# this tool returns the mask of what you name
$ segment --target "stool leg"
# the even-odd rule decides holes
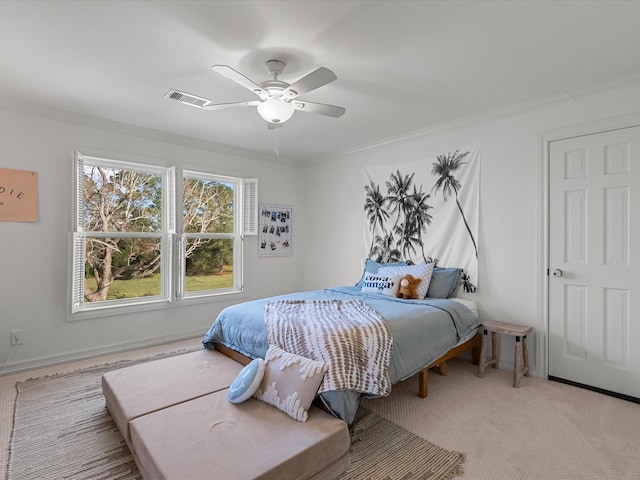
[[[522,373],[521,370],[522,345],[519,336],[516,336],[515,348],[514,357],[514,381],[513,386],[517,389],[519,386],[519,379]]]
[[[528,352],[526,342],[526,335],[522,337],[522,342],[524,361],[524,375],[528,377],[529,375],[529,365]]]
[[[481,343],[480,356],[480,360],[478,366],[478,377],[483,378],[484,371],[486,360],[486,347],[488,331],[484,329]]]
[[[492,367],[497,370],[499,362],[500,349],[499,338],[497,332],[492,332],[492,359],[493,363]]]

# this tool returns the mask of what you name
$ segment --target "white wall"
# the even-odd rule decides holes
[[[0,222],[0,373],[95,354],[203,334],[220,310],[232,301],[211,302],[75,322],[68,322],[67,299],[68,252],[72,201],[72,156],[74,149],[120,153],[234,176],[259,177],[259,202],[291,205],[294,209],[294,253],[293,257],[258,258],[256,237],[247,238],[245,264],[246,300],[288,292],[356,283],[364,261],[363,166],[371,164],[392,164],[421,160],[429,163],[437,154],[481,144],[481,172],[478,293],[472,296],[479,302],[481,318],[508,321],[540,327],[545,315],[540,310],[539,254],[541,250],[539,224],[540,185],[538,141],[540,132],[640,112],[640,85],[632,84],[599,93],[574,93],[561,102],[515,114],[433,132],[304,167],[286,161],[274,162],[272,157],[261,158],[242,152],[191,147],[150,138],[131,129],[98,128],[4,111],[0,111],[0,167],[33,170],[39,173],[39,220],[35,223]],[[10,347],[10,330],[24,330],[25,345]],[[510,366],[512,343],[504,342],[502,366]],[[531,366],[536,370],[536,335],[530,339]]]
[[[423,160],[429,167],[436,155],[481,144],[479,260],[478,292],[470,297],[478,301],[481,318],[541,327],[544,320],[540,298],[540,256],[542,249],[539,224],[540,188],[539,133],[545,131],[640,112],[640,85],[632,84],[601,92],[574,92],[564,100],[531,109],[525,112],[449,128],[343,156],[328,162],[319,162],[306,168],[306,194],[308,198],[305,221],[303,283],[304,289],[315,289],[335,285],[353,284],[360,278],[365,256],[363,244],[364,224],[364,166],[378,164],[390,165]],[[513,343],[510,339],[502,342],[501,366],[509,368],[513,363]],[[536,367],[537,340],[535,333],[528,341],[533,372]]]
[[[292,257],[258,258],[257,237],[247,237],[245,252],[245,295],[241,298],[159,309],[148,312],[69,322],[67,307],[68,294],[69,236],[71,229],[73,188],[72,161],[74,149],[134,156],[163,165],[179,165],[186,168],[234,176],[259,178],[259,202],[290,205],[294,208],[293,232],[301,230],[298,221],[303,216],[302,193],[302,169],[293,162],[284,160],[274,162],[272,157],[252,156],[245,152],[231,153],[225,148],[223,153],[203,148],[195,148],[153,139],[152,133],[124,127],[104,129],[4,111],[0,111],[0,167],[38,171],[39,178],[39,217],[36,223],[0,222],[0,373],[100,353],[204,334],[222,308],[232,302],[301,290],[303,244],[296,243]],[[11,330],[24,330],[24,345],[10,347]]]

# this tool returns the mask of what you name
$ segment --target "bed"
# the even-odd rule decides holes
[[[268,345],[265,323],[265,309],[269,302],[293,300],[298,301],[359,300],[380,314],[386,323],[393,338],[393,345],[390,356],[389,375],[393,384],[419,374],[419,396],[426,397],[428,393],[428,369],[439,364],[444,367],[448,359],[470,349],[474,349],[474,356],[478,357],[481,336],[478,332],[479,322],[474,303],[466,299],[444,298],[427,298],[420,300],[404,300],[380,293],[364,292],[360,285],[329,288],[315,291],[296,293],[246,302],[225,308],[218,316],[204,337],[202,342],[205,348],[216,349],[242,363],[246,363],[255,358],[264,358]],[[347,390],[322,392],[319,397],[325,407],[335,415],[349,424],[353,422],[362,392]]]

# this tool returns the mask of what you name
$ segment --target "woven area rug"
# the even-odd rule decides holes
[[[84,480],[137,480],[142,478],[122,437],[106,409],[101,389],[101,377],[106,371],[185,352],[159,355],[141,360],[120,362],[91,368],[63,375],[28,380],[16,384],[17,393],[8,467],[8,480],[59,480],[63,479]],[[360,409],[352,427],[351,466],[341,479],[346,480],[363,480],[367,479],[394,480],[425,479],[436,480],[448,479],[462,472],[463,454],[443,449],[365,409]]]

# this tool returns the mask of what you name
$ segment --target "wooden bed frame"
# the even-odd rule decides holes
[[[472,350],[472,361],[474,365],[479,364],[482,339],[482,334],[479,329],[477,334],[469,340],[451,349],[447,353],[419,372],[418,371],[419,381],[418,396],[425,399],[428,395],[428,373],[429,369],[434,368],[442,375],[448,375],[448,369],[446,361],[451,359],[469,350]],[[251,362],[250,358],[230,348],[218,343],[214,343],[214,348],[225,355],[243,365],[246,365]]]
[[[471,349],[472,353],[472,363],[477,366],[480,361],[480,353],[482,341],[482,334],[479,328],[477,334],[469,340],[451,349],[444,355],[435,361],[428,367],[417,373],[419,379],[418,396],[425,399],[428,395],[428,373],[429,369],[434,368],[442,375],[446,376],[448,372],[446,361],[451,359]]]

